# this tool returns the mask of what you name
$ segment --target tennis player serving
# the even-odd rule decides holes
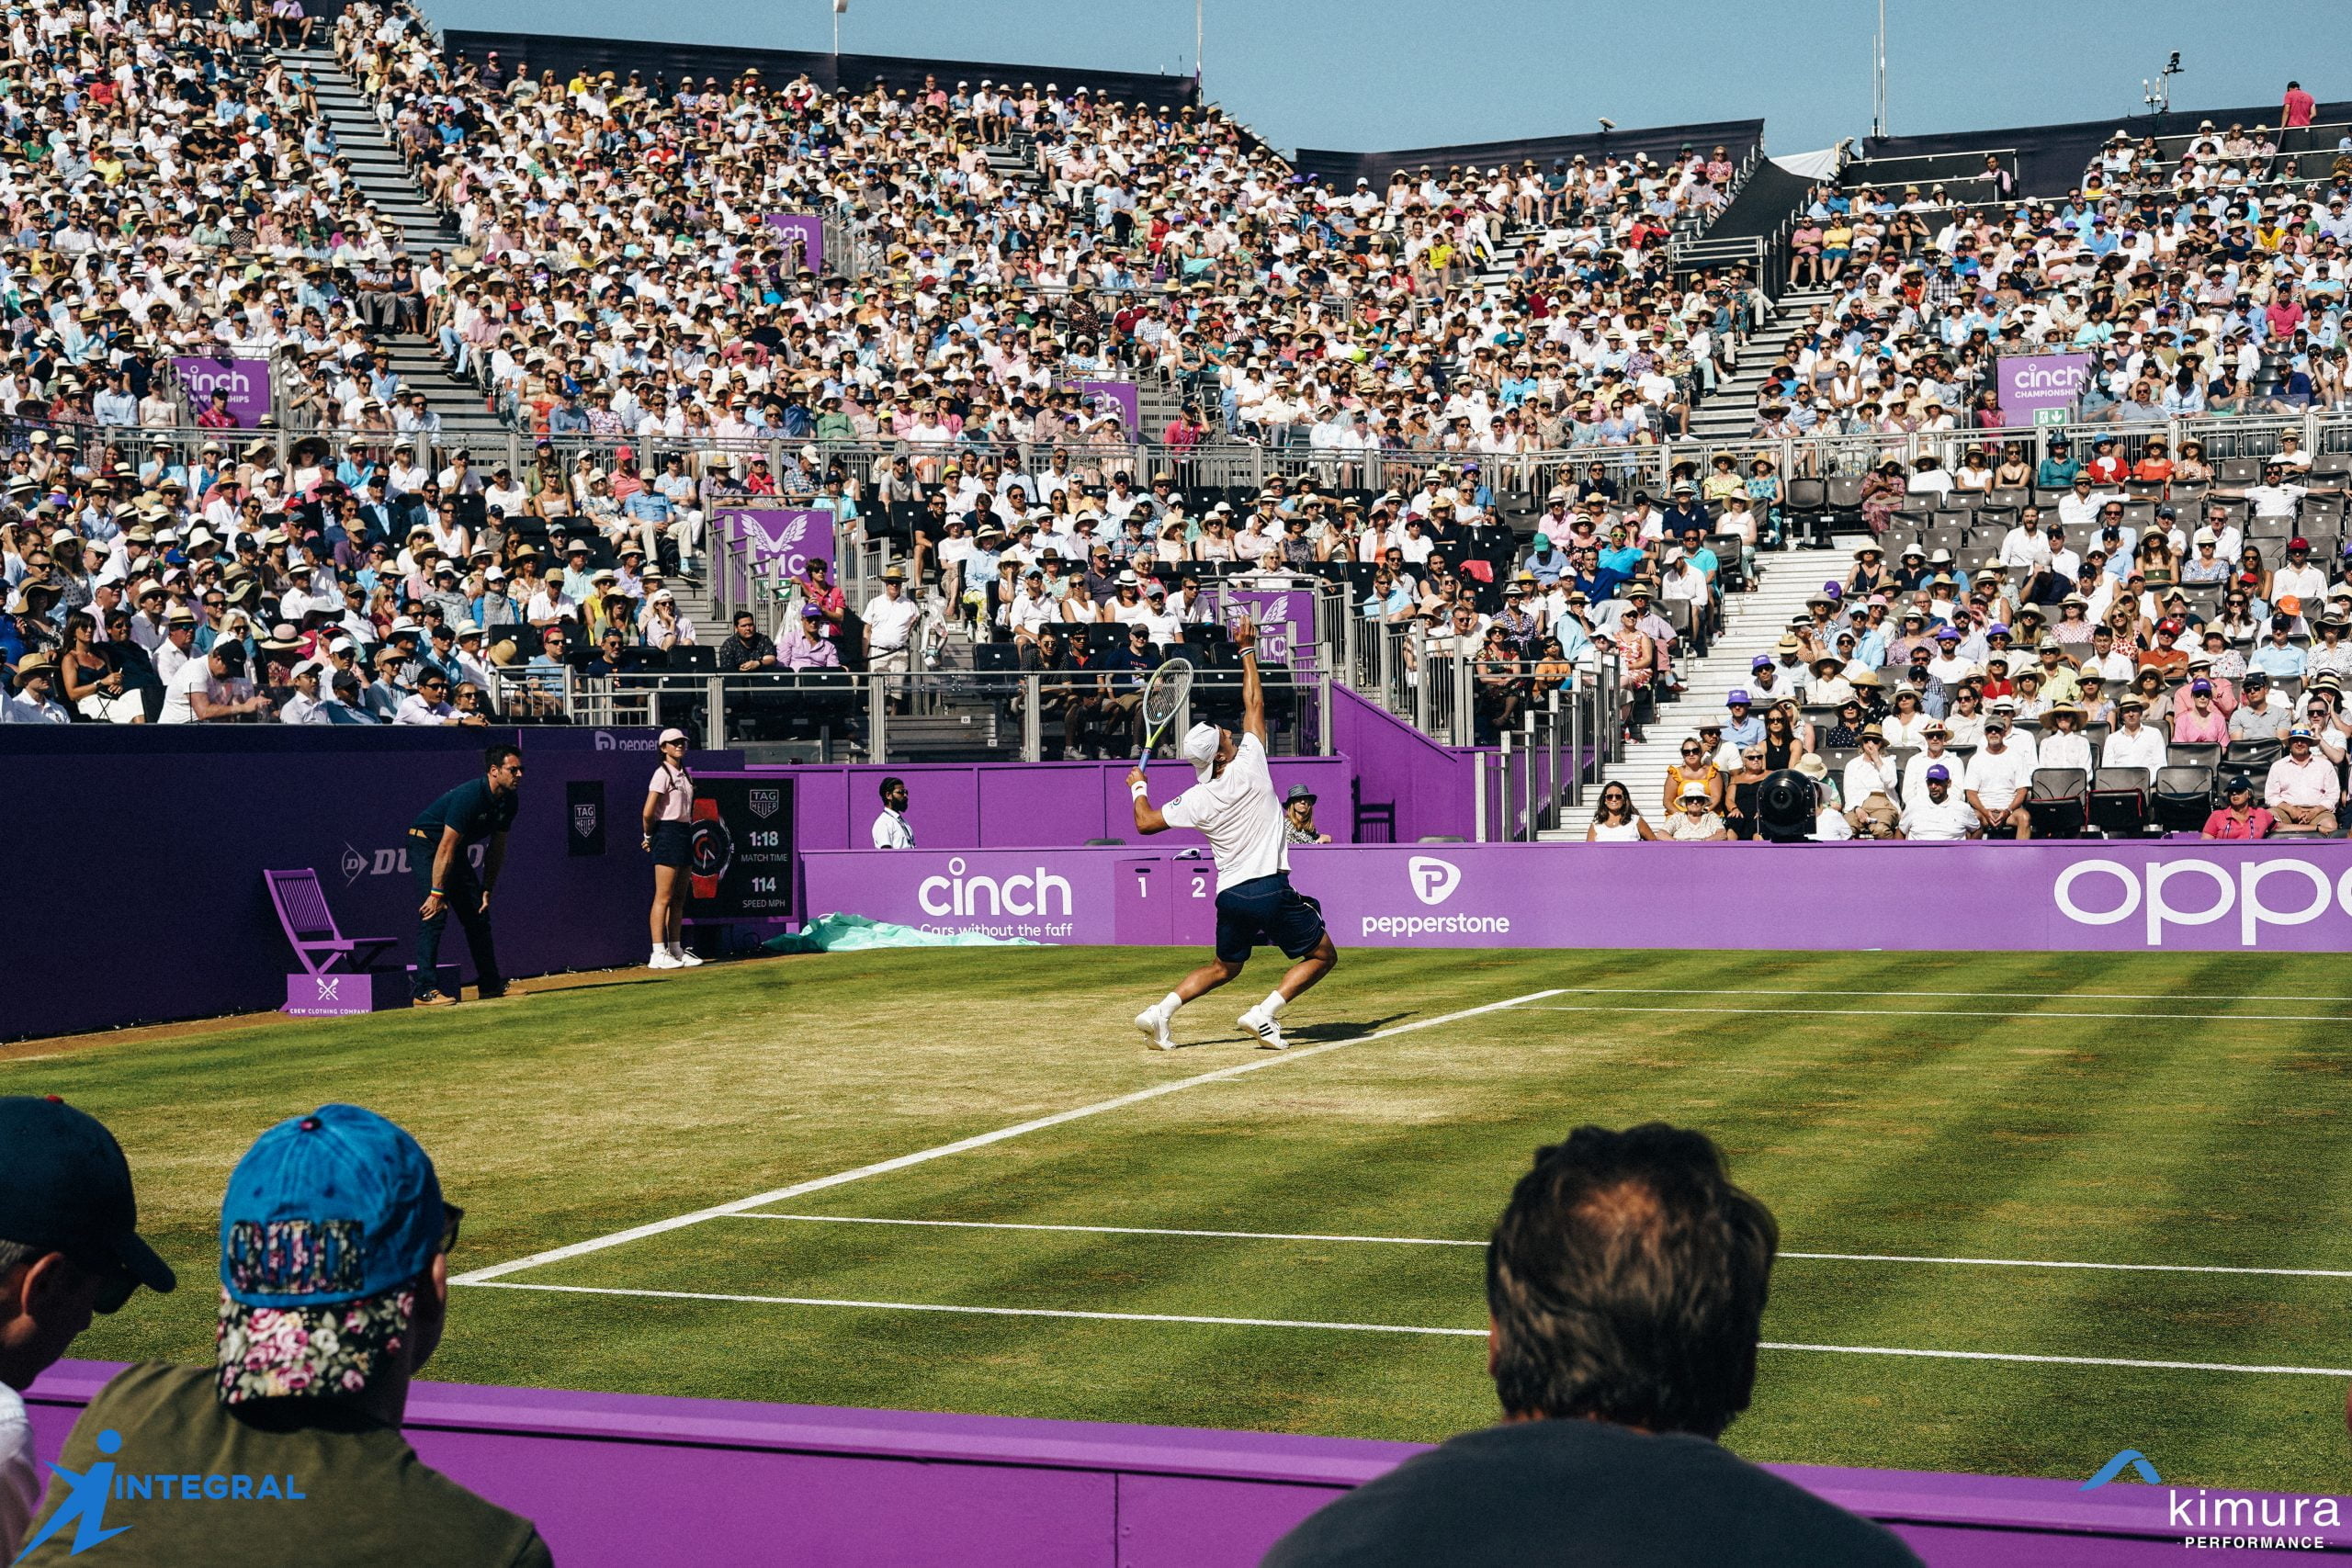
[[[1160,1049],[1173,1049],[1170,1023],[1180,1007],[1238,977],[1257,945],[1274,945],[1294,962],[1276,989],[1238,1019],[1268,1050],[1287,1048],[1279,1020],[1288,1004],[1329,973],[1339,958],[1316,902],[1291,887],[1283,810],[1270,773],[1264,705],[1254,623],[1245,620],[1232,633],[1242,661],[1242,727],[1238,734],[1204,722],[1193,725],[1182,739],[1179,754],[1193,767],[1198,782],[1160,810],[1152,806],[1141,767],[1128,774],[1137,831],[1148,836],[1174,828],[1196,829],[1208,838],[1217,875],[1216,953],[1212,961],[1187,975],[1173,991],[1137,1016],[1135,1023]]]

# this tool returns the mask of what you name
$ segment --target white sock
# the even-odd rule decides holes
[[[1178,1010],[1183,1005],[1182,998],[1175,992],[1171,991],[1158,1003],[1153,1010],[1164,1021],[1172,1019]]]
[[[1265,1017],[1272,1019],[1279,1017],[1287,1006],[1287,999],[1277,990],[1271,994],[1260,1006],[1260,1010]]]
[[[664,945],[657,945],[651,949],[650,958],[659,958],[670,955],[668,948]]]

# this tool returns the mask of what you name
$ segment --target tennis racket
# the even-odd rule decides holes
[[[1169,660],[1153,672],[1143,694],[1141,711],[1145,737],[1137,762],[1148,761],[1170,726],[1183,709],[1193,678],[1195,667],[1187,660],[1180,657]]]

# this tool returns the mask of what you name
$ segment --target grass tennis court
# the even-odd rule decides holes
[[[110,1122],[132,1157],[146,1230],[187,1282],[85,1336],[76,1355],[202,1359],[210,1349],[214,1212],[228,1168],[263,1125],[328,1099],[363,1101],[414,1130],[469,1215],[454,1269],[476,1271],[724,1207],[733,1210],[503,1273],[460,1290],[435,1376],[451,1380],[1430,1439],[1489,1419],[1479,1242],[1532,1149],[1579,1123],[1670,1119],[1713,1134],[1783,1227],[1758,1401],[1730,1440],[1755,1459],[2084,1477],[2120,1447],[2141,1449],[2172,1483],[2324,1491],[2341,1481],[2352,1258],[2346,1052],[2352,982],[2335,958],[1356,952],[1285,1020],[1300,1050],[1261,1053],[1231,1022],[1264,987],[1244,983],[1179,1015],[1182,1052],[1151,1052],[1125,1021],[1193,956],[1166,951],[1033,949],[849,954],[716,966],[458,1010],[18,1052],[0,1059],[0,1092],[59,1092]],[[799,1186],[1180,1082],[1183,1087],[805,1192]]]

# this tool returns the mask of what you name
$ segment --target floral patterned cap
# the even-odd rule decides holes
[[[216,1395],[224,1405],[262,1398],[347,1396],[362,1391],[389,1359],[396,1358],[413,1330],[415,1303],[414,1289],[404,1287],[355,1301],[305,1309],[245,1306],[222,1291],[216,1334]]]

